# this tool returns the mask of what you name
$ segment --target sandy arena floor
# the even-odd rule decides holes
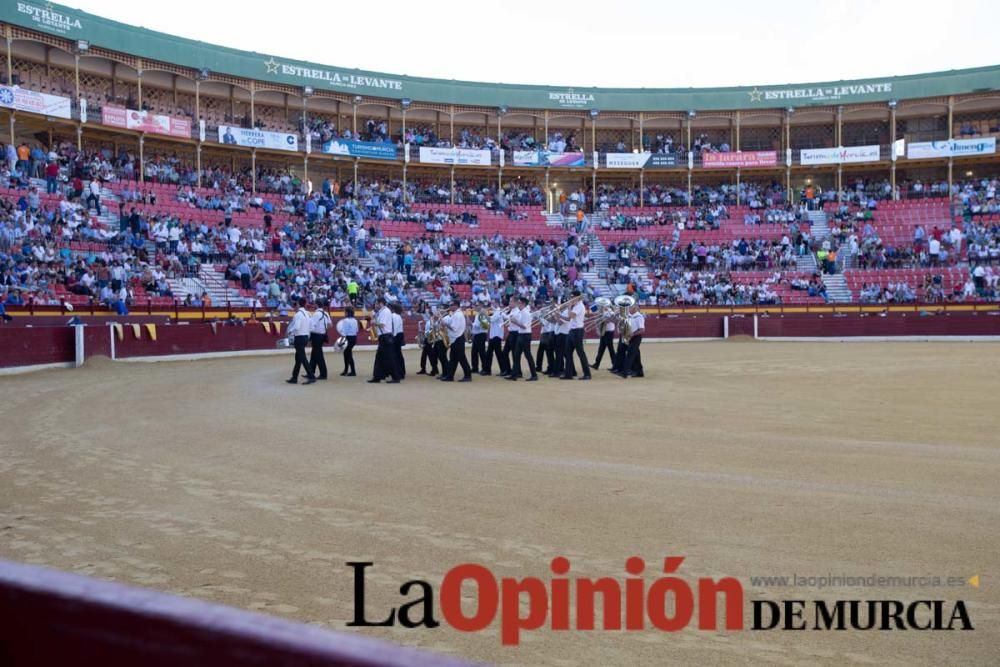
[[[596,665],[727,664],[999,664],[1000,655],[1000,347],[993,344],[687,343],[643,346],[648,378],[625,382],[598,370],[594,382],[507,383],[491,377],[450,386],[415,375],[399,386],[365,384],[363,376],[306,387],[284,385],[291,361],[281,357],[147,364],[91,363],[87,368],[0,378],[0,557],[46,565],[342,629],[353,613],[351,560],[374,561],[367,606],[373,619],[402,602],[397,587],[411,578],[439,584],[446,570],[465,561],[486,564],[500,577],[549,576],[549,559],[564,554],[578,576],[625,578],[624,559],[641,554],[655,577],[666,554],[687,557],[679,573],[686,578],[736,576],[744,583],[747,600],[762,599],[964,599],[976,630],[972,632],[705,632],[526,632],[518,649],[500,646],[498,623],[474,635],[449,629],[363,629],[369,635],[477,660],[506,664]],[[791,575],[982,576],[980,588],[756,588],[750,576]],[[361,353],[358,366],[368,376],[372,354]],[[407,353],[412,374],[418,357]]]

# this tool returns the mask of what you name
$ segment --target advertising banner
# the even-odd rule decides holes
[[[585,154],[581,152],[575,153],[559,153],[547,151],[513,151],[513,162],[515,166],[552,167],[581,167],[586,165]]]
[[[190,138],[192,134],[192,124],[190,119],[152,114],[148,112],[117,107],[104,106],[102,110],[102,124],[107,126],[130,129],[151,134]]]
[[[0,107],[10,108],[15,110],[35,113],[67,119],[71,118],[71,99],[69,98],[40,93],[15,86],[0,86]]]
[[[230,126],[221,126],[217,129],[219,143],[275,150],[298,151],[298,136],[294,134],[273,132]]]
[[[447,148],[421,147],[419,151],[419,159],[420,163],[462,165],[487,166],[491,165],[491,152],[487,150]]]
[[[647,168],[666,167],[675,167],[678,163],[678,159],[676,154],[661,154],[657,153],[651,155],[646,165]]]
[[[705,168],[745,168],[777,166],[777,153],[773,151],[744,151],[742,152],[710,152],[702,153],[702,163]]]
[[[605,157],[605,167],[613,169],[639,169],[644,168],[652,155],[649,153],[607,153]]]
[[[996,153],[996,137],[988,138],[962,139],[955,139],[943,141],[915,142],[908,145],[906,155],[908,159],[916,159],[984,155]]]
[[[880,148],[877,144],[868,146],[827,148],[819,149],[801,149],[800,154],[800,164],[805,165],[844,164],[852,163],[875,162],[880,160]]]
[[[394,144],[385,142],[365,142],[338,138],[323,143],[321,152],[334,155],[377,159],[396,160],[396,148]]]

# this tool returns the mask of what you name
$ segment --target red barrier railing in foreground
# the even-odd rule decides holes
[[[31,565],[0,560],[0,665],[99,665],[106,667],[209,665],[213,667],[282,665],[335,666],[455,666],[469,664],[454,659],[428,654],[375,640],[191,599],[183,598]]]

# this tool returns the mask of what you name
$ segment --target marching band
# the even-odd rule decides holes
[[[462,368],[461,382],[470,382],[473,374],[492,376],[494,359],[501,377],[513,381],[524,379],[523,364],[527,364],[528,381],[537,381],[539,373],[562,379],[591,380],[591,369],[598,369],[606,353],[611,362],[610,372],[622,378],[644,377],[640,350],[646,320],[634,298],[625,295],[612,299],[600,297],[588,308],[578,290],[568,301],[548,304],[533,312],[527,296],[512,297],[509,307],[501,308],[498,302],[466,311],[457,300],[447,304],[447,312],[430,311],[418,325],[417,341],[421,349],[419,375],[429,375],[443,381],[455,381],[456,370]],[[344,369],[340,376],[356,376],[353,352],[360,331],[366,328],[371,342],[378,344],[370,383],[399,383],[406,377],[402,309],[400,303],[379,296],[372,314],[365,317],[366,324],[360,324],[352,307],[345,308],[345,317],[335,324],[339,337],[333,349],[343,353]],[[295,344],[295,366],[289,383],[297,383],[300,369],[305,371],[307,385],[328,377],[323,349],[331,319],[322,301],[311,315],[302,300],[295,300],[296,312],[288,328],[288,338],[278,344]],[[589,363],[583,342],[587,331],[597,333],[599,345],[593,365]],[[531,354],[532,330],[538,324],[541,335],[536,355]],[[471,341],[471,366],[466,351],[466,341]],[[305,348],[311,340],[312,356],[307,360]]]

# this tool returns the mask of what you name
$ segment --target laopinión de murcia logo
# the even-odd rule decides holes
[[[545,629],[555,631],[650,631],[675,632],[693,626],[699,630],[756,631],[788,630],[861,631],[933,631],[974,630],[965,602],[934,599],[907,600],[815,599],[753,600],[748,613],[742,583],[735,577],[701,578],[691,584],[677,574],[685,559],[678,556],[664,558],[660,576],[649,583],[646,562],[636,555],[625,560],[625,577],[572,577],[570,560],[559,555],[550,561],[551,579],[498,577],[486,566],[469,562],[447,570],[438,585],[415,578],[399,585],[400,605],[378,610],[367,608],[368,583],[365,576],[377,566],[372,562],[346,562],[354,577],[353,619],[345,625],[355,627],[439,628],[443,623],[460,632],[483,632],[499,618],[501,644],[516,647],[524,632]],[[474,603],[463,608],[463,595],[475,588]]]

